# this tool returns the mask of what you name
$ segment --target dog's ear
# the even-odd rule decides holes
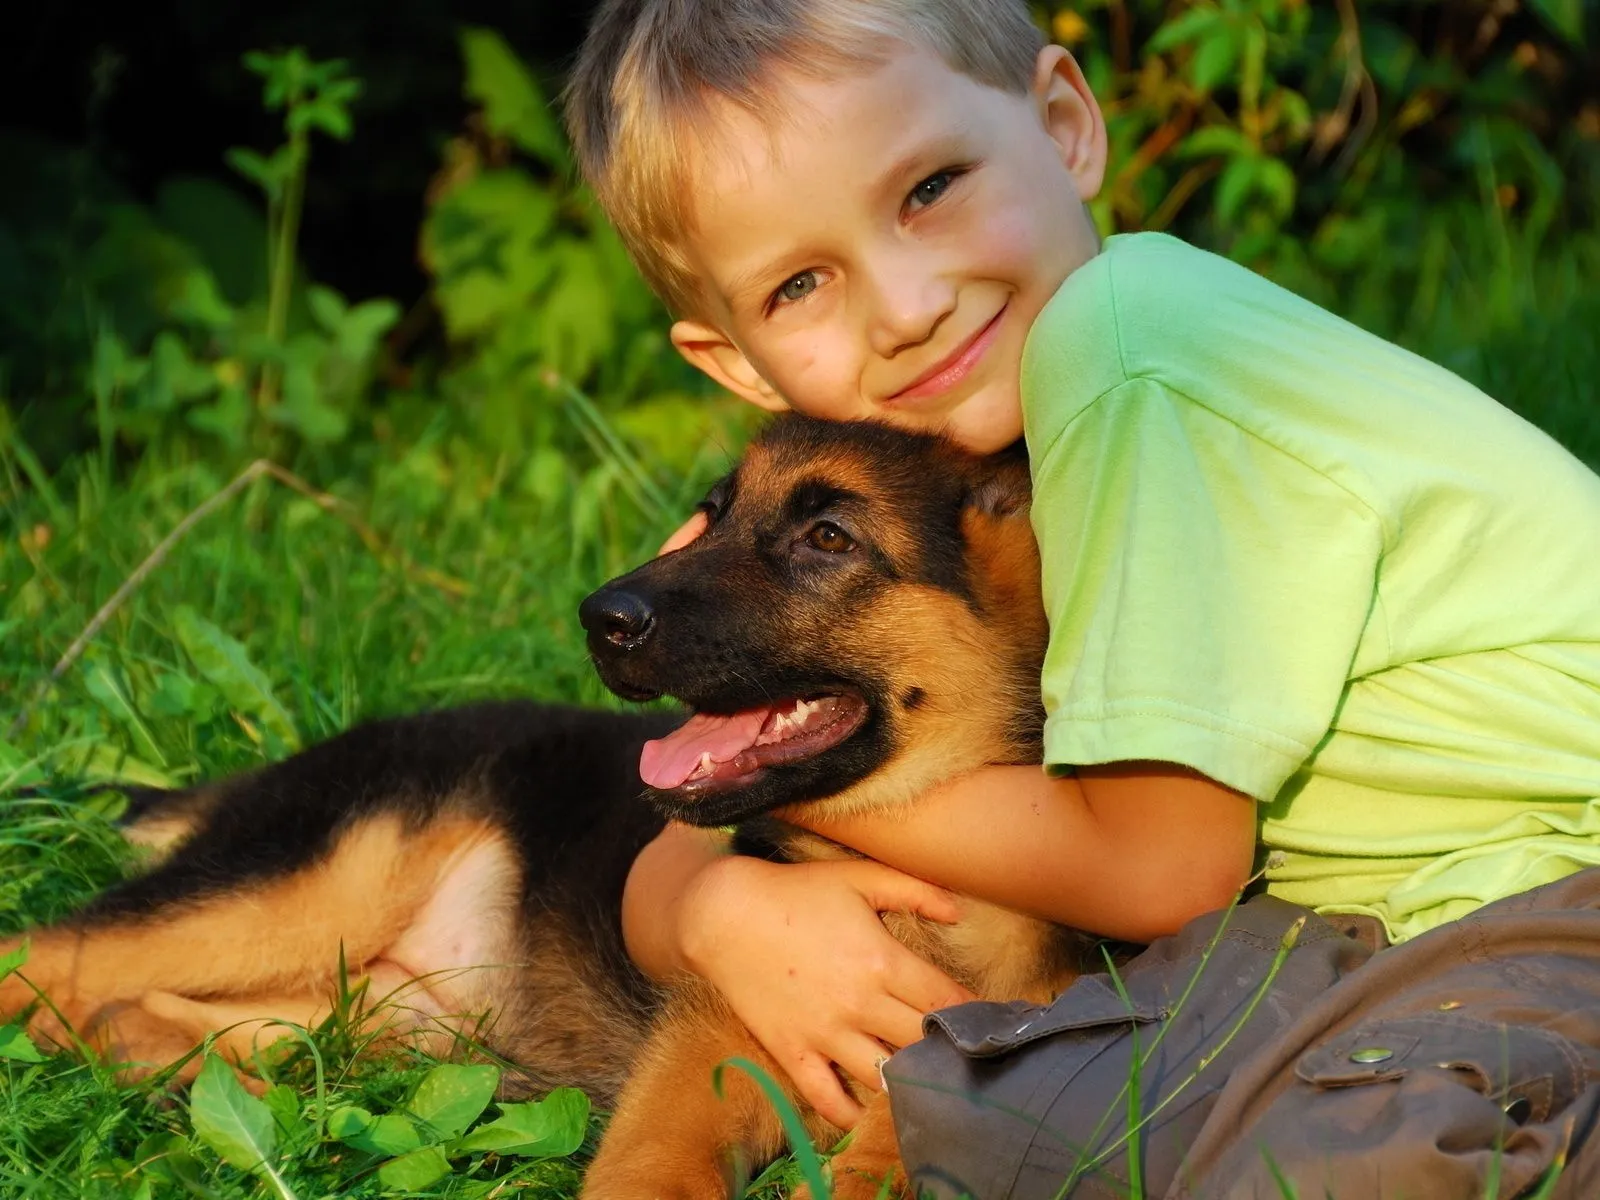
[[[1020,441],[1015,446],[978,461],[971,472],[965,503],[970,510],[985,516],[1002,518],[1026,512],[1031,498],[1031,478],[1025,449]]]

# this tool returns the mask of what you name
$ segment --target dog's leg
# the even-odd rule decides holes
[[[141,1080],[182,1059],[213,1034],[213,1047],[238,1070],[247,1087],[258,1092],[266,1085],[248,1075],[259,1052],[293,1033],[284,1023],[313,1027],[326,1018],[330,1010],[327,999],[311,994],[214,1001],[199,1001],[167,992],[151,991],[135,1001],[118,1001],[101,1008],[79,1031],[85,1043],[116,1068],[117,1079],[125,1084]],[[171,1080],[178,1085],[192,1084],[204,1061],[196,1054],[182,1063]]]
[[[729,1068],[722,1075],[722,1099],[717,1098],[711,1079],[717,1065],[734,1056],[751,1059],[782,1084],[788,1081],[759,1045],[707,986],[691,985],[676,992],[638,1059],[583,1186],[583,1200],[708,1200],[729,1195],[735,1175],[748,1174],[780,1153],[785,1144],[782,1124],[760,1087],[740,1070]],[[809,1107],[794,1099],[813,1137],[830,1129]]]
[[[105,1005],[76,1030],[86,1044],[114,1067],[123,1083],[140,1080],[168,1067],[211,1038],[213,1048],[237,1068],[247,1085],[258,1091],[260,1084],[250,1078],[260,1054],[279,1041],[296,1037],[296,1027],[313,1030],[333,1014],[333,998],[325,992],[198,999],[155,989],[132,1001],[118,1001]],[[438,1013],[431,997],[405,972],[385,962],[369,975],[351,981],[354,1002],[349,1013],[351,1032],[366,1039],[390,1041],[403,1038],[436,1058],[447,1055],[473,1019]],[[182,1064],[172,1078],[179,1086],[192,1082],[203,1062],[197,1055]],[[59,1024],[46,1021],[35,1030],[64,1047],[73,1039]]]
[[[848,1146],[832,1159],[830,1165],[832,1178],[831,1195],[834,1200],[875,1200],[879,1197],[897,1198],[905,1194],[905,1183],[889,1101],[885,1094],[875,1094],[867,1102],[862,1115],[854,1128]],[[796,1192],[794,1200],[813,1200],[807,1187]]]
[[[500,833],[478,822],[457,818],[408,829],[396,815],[385,815],[354,827],[318,862],[290,874],[220,892],[194,887],[194,898],[170,896],[152,913],[89,917],[31,933],[30,957],[20,971],[0,982],[0,1019],[17,1013],[42,991],[72,1026],[80,1025],[110,1004],[135,1000],[155,990],[190,996],[236,997],[324,990],[335,977],[341,951],[354,978],[400,938],[453,870],[499,840]],[[160,884],[163,872],[182,873],[186,865],[182,858],[146,878]],[[20,937],[0,946],[1,952],[21,943]]]

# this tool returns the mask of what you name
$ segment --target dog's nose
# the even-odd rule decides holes
[[[591,646],[603,643],[620,650],[631,650],[642,646],[649,638],[656,625],[656,619],[648,603],[636,593],[621,589],[606,588],[591,594],[580,606],[580,621],[589,636]]]

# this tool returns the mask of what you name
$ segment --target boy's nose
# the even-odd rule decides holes
[[[647,601],[636,593],[621,588],[602,588],[585,599],[580,606],[579,615],[591,650],[597,653],[634,650],[644,645],[653,633],[657,623],[653,612]]]
[[[957,298],[955,286],[939,274],[903,269],[883,272],[875,288],[875,313],[870,336],[874,351],[883,358],[893,357],[903,350],[923,344],[933,337],[948,316],[955,310]]]

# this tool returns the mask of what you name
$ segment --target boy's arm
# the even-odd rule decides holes
[[[959,892],[1098,934],[1141,943],[1174,932],[1192,918],[1226,906],[1249,879],[1254,859],[1257,813],[1253,800],[1187,768],[1163,763],[1126,763],[1082,768],[1072,777],[1050,777],[1034,766],[987,767],[925,794],[907,818],[880,814],[821,822],[798,808],[783,816],[881,861]]]

